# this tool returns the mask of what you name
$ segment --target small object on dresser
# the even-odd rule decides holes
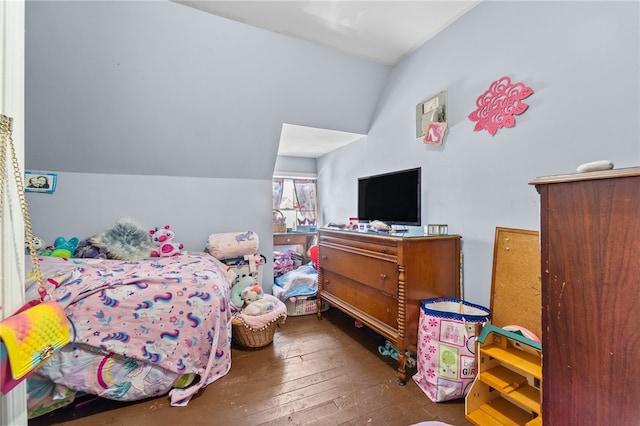
[[[427,234],[430,235],[447,235],[448,233],[448,225],[446,224],[428,224],[427,227]]]
[[[349,220],[348,229],[354,230],[358,228],[358,224],[359,220],[357,217],[350,217]]]
[[[596,171],[609,170],[614,168],[613,162],[606,160],[600,160],[598,161],[590,162],[582,164],[576,168],[578,173],[591,172]]]
[[[369,228],[374,231],[379,232],[388,232],[391,228],[389,225],[383,222],[378,220],[374,220],[369,223]]]

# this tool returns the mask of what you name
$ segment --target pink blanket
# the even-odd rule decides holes
[[[198,390],[229,372],[231,357],[230,343],[231,331],[231,313],[228,306],[231,282],[234,277],[227,267],[211,256],[190,254],[141,261],[41,258],[41,265],[48,282],[57,287],[51,296],[63,304],[73,329],[74,343],[97,348],[102,355],[115,354],[145,362],[179,374],[195,373],[202,378],[199,383],[186,389],[173,389],[170,393],[172,405],[185,405]],[[95,381],[103,384],[104,378],[98,377]],[[72,388],[74,383],[63,383]],[[55,360],[47,364],[56,365]]]

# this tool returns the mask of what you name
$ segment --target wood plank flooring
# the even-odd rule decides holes
[[[93,401],[77,407],[68,407],[30,421],[28,426],[59,425],[120,425],[124,426],[201,425],[323,425],[377,425],[406,426],[427,421],[438,421],[456,426],[470,425],[464,418],[464,399],[434,404],[410,378],[415,372],[410,370],[406,386],[397,385],[396,360],[378,354],[378,346],[384,345],[384,339],[365,329],[355,327],[352,319],[333,307],[324,314],[320,322],[315,315],[289,317],[276,332],[273,343],[263,348],[251,349],[233,347],[231,371],[225,377],[211,384],[192,399],[186,407],[171,407],[166,396],[132,403],[120,403],[104,400]]]

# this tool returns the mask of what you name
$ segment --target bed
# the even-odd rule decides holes
[[[172,405],[183,406],[202,388],[226,375],[231,365],[231,313],[229,307],[229,295],[235,272],[208,253],[186,253],[178,256],[129,261],[111,259],[63,258],[42,256],[38,258],[44,276],[53,298],[63,304],[69,321],[72,341],[27,379],[29,419],[36,417],[71,403],[79,396],[89,394],[114,400],[129,401],[168,394]],[[37,286],[32,277],[31,264],[27,261],[27,300],[37,298]]]

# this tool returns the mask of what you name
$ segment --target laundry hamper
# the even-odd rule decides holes
[[[441,402],[465,397],[474,380],[477,373],[476,339],[484,323],[490,320],[490,309],[453,298],[436,298],[421,301],[418,335],[417,360],[417,372],[412,379],[433,402]]]

